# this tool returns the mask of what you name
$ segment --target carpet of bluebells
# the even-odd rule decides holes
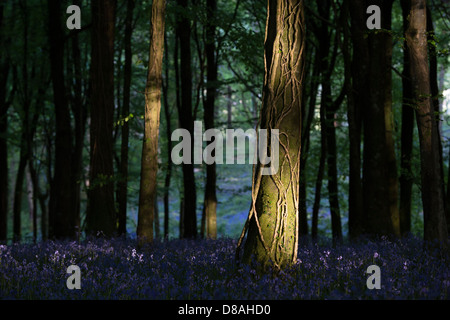
[[[229,299],[271,299],[275,300],[308,299],[450,299],[450,266],[448,257],[442,257],[438,251],[424,250],[422,241],[415,239],[390,241],[385,238],[379,241],[337,246],[310,244],[299,247],[298,262],[293,267],[278,274],[259,275],[249,267],[236,264],[235,255],[236,241],[228,239],[209,241],[172,240],[138,248],[134,239],[97,239],[78,242],[54,242],[50,241],[34,244],[0,245],[0,298],[5,299]],[[69,276],[66,269],[71,265],[78,265],[81,271],[81,290],[69,290],[65,284]],[[375,264],[381,268],[381,289],[368,290],[366,283],[370,274],[366,273],[368,267]]]

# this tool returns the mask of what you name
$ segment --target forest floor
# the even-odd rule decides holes
[[[208,240],[174,240],[156,243],[139,249],[133,239],[95,239],[78,242],[58,242],[48,241],[32,244],[0,245],[0,299],[197,299],[269,299],[273,300],[320,299],[450,299],[450,258],[440,256],[438,251],[424,250],[422,240],[411,238],[393,241],[385,239],[337,246],[309,244],[300,247],[297,263],[291,268],[276,275],[259,275],[247,266],[237,265],[234,256],[237,241],[229,239]],[[71,265],[77,265],[80,269],[80,290],[68,290],[67,281],[71,275],[66,269]],[[380,268],[380,289],[368,289],[371,275],[367,270],[373,264]]]

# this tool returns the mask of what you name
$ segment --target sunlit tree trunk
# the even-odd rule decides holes
[[[410,55],[410,67],[414,99],[414,105],[417,125],[419,133],[421,164],[421,187],[424,216],[424,239],[428,241],[437,240],[444,247],[448,247],[448,236],[445,216],[442,183],[443,178],[441,173],[438,134],[436,118],[431,97],[430,78],[428,59],[427,21],[426,6],[426,0],[411,0],[411,10],[409,16],[409,24],[406,34],[406,39]]]
[[[279,156],[279,168],[276,174],[268,175],[262,175],[263,166],[260,159],[254,169],[252,192],[252,205],[249,216],[238,244],[236,255],[240,257],[239,250],[248,227],[248,233],[244,248],[243,259],[245,263],[257,262],[260,269],[265,269],[272,266],[278,269],[290,265],[296,261],[297,257],[299,233],[299,197],[298,192],[299,188],[301,133],[301,113],[304,66],[304,43],[305,39],[304,18],[304,2],[300,0],[269,0],[266,26],[265,49],[265,74],[263,90],[263,98],[260,127],[269,130],[267,137],[267,147],[271,148],[270,130],[279,129],[279,141],[275,142],[279,144],[279,155],[272,154],[272,162],[274,156]]]
[[[152,5],[151,32],[149,59],[149,64],[145,94],[145,122],[144,137],[142,153],[140,189],[138,218],[137,235],[141,243],[153,241],[153,226],[155,215],[156,185],[156,180],[158,169],[157,154],[158,156],[158,143],[160,119],[161,101],[162,69],[164,48],[165,12],[166,0],[154,0]]]

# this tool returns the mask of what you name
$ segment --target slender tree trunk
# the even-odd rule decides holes
[[[168,240],[169,236],[169,193],[171,181],[172,171],[172,163],[171,159],[172,143],[171,136],[172,132],[171,125],[171,113],[169,107],[168,97],[169,85],[169,59],[168,50],[166,50],[165,59],[165,77],[162,83],[163,98],[164,108],[164,112],[166,123],[167,149],[167,169],[165,174],[164,191],[163,199],[164,205],[164,239]],[[165,37],[165,47],[168,48],[167,41],[167,37]]]
[[[305,54],[304,49],[305,34],[304,11],[304,2],[300,0],[269,0],[268,5],[265,44],[265,76],[263,90],[263,100],[261,116],[261,129],[267,129],[271,135],[275,133],[269,130],[279,130],[279,141],[272,141],[266,144],[271,149],[273,143],[279,144],[279,154],[271,154],[272,162],[277,155],[279,160],[279,167],[277,173],[270,175],[262,175],[263,166],[260,161],[254,168],[252,195],[252,205],[247,222],[240,238],[236,254],[239,259],[239,250],[244,236],[248,227],[248,233],[244,249],[243,261],[250,264],[254,258],[261,270],[269,267],[282,268],[296,262],[298,249],[299,199],[298,191],[300,174],[301,117],[304,65]]]
[[[436,125],[439,147],[439,161],[442,179],[441,178],[443,194],[445,195],[444,167],[443,162],[443,156],[442,135],[441,131],[443,122],[441,105],[439,97],[440,97],[440,93],[438,81],[438,57],[434,26],[431,11],[427,5],[427,31],[429,47],[430,78],[431,96],[432,98],[433,108],[436,118]],[[444,206],[447,218],[450,214],[450,206],[449,199],[444,196]],[[446,224],[450,226],[450,222],[448,220]]]
[[[351,22],[351,36],[353,44],[353,58],[351,64],[352,86],[351,90],[352,94],[351,103],[349,103],[348,110],[349,131],[350,145],[349,182],[349,234],[350,238],[356,238],[364,232],[364,219],[363,200],[361,170],[361,146],[362,120],[369,91],[369,79],[367,75],[369,71],[369,49],[366,34],[367,29],[366,25],[365,12],[367,8],[364,1],[358,0],[349,0],[349,10]]]
[[[112,136],[113,128],[114,104],[114,36],[116,0],[111,0],[91,2],[92,12],[92,32],[91,39],[92,43],[91,64],[91,115],[90,138],[90,183],[88,195],[88,208],[86,216],[88,234],[97,235],[113,236],[116,231],[116,217],[114,197],[113,142]]]
[[[179,34],[179,30],[177,27],[175,30],[174,53],[174,58],[175,84],[176,104],[178,115],[178,126],[181,126],[181,116],[183,112],[181,105],[181,86],[180,82],[181,82],[179,63],[179,44],[180,40]],[[183,172],[183,186],[179,193],[180,198],[179,199],[180,206],[179,211],[179,237],[180,239],[184,238],[184,214],[185,208],[184,199],[185,195],[184,190],[184,170]]]
[[[181,97],[181,104],[179,112],[179,119],[180,127],[187,130],[193,139],[194,133],[194,121],[192,113],[192,79],[191,56],[191,30],[190,21],[185,15],[181,15],[178,19],[177,24],[177,32],[179,36],[179,41],[181,54],[180,61]],[[184,205],[182,221],[183,230],[180,236],[184,238],[197,238],[196,197],[196,189],[193,160],[191,164],[182,164],[184,193]],[[178,4],[183,10],[187,10],[188,6],[188,0],[178,0]],[[193,150],[193,143],[190,149]]]
[[[125,121],[122,126],[121,135],[121,147],[120,172],[120,179],[118,185],[117,199],[118,205],[118,233],[122,235],[126,234],[127,206],[128,168],[128,152],[129,130],[129,125],[128,121]],[[135,0],[127,0],[127,8],[125,24],[125,37],[124,41],[125,47],[124,77],[123,92],[123,101],[122,118],[128,117],[130,112],[130,95],[131,87],[132,65],[132,53],[131,40],[133,29],[132,25],[133,19],[133,13],[135,5]]]
[[[227,88],[227,94],[226,92],[227,98],[227,127],[228,129],[232,129],[232,89],[230,85],[228,85]]]
[[[411,232],[411,214],[412,192],[413,181],[412,162],[413,141],[414,121],[413,94],[412,89],[410,69],[410,55],[406,40],[404,46],[404,66],[402,76],[403,97],[402,98],[402,117],[401,140],[401,174],[399,179],[400,187],[400,204],[399,208],[400,222],[400,229],[403,236]],[[408,18],[411,6],[409,0],[401,0],[403,20],[403,29],[406,33],[408,26]]]
[[[23,141],[21,147],[19,164],[17,173],[14,193],[13,212],[13,242],[20,242],[21,238],[21,232],[22,222],[21,215],[22,207],[23,187],[26,165],[27,161],[26,148]]]
[[[322,132],[326,137],[326,142],[327,148],[326,152],[328,183],[328,194],[330,207],[332,230],[332,236],[334,244],[342,240],[342,232],[338,194],[337,171],[337,153],[336,138],[335,115],[337,111],[333,105],[332,96],[331,82],[330,78],[334,68],[334,59],[330,59],[330,51],[336,55],[337,43],[334,43],[334,50],[330,50],[331,44],[331,34],[328,27],[328,24],[322,21],[318,31],[321,80],[322,89],[321,98],[321,107],[323,111],[321,115],[321,128]],[[330,19],[331,0],[323,0],[318,3],[319,13],[322,18],[326,20]]]
[[[214,124],[215,104],[218,66],[217,61],[215,40],[215,34],[216,28],[213,21],[216,19],[216,15],[217,5],[216,0],[207,0],[207,18],[209,22],[206,26],[206,39],[205,48],[207,64],[207,88],[206,99],[204,103],[204,113],[205,131],[214,128]],[[216,164],[214,163],[206,166],[206,180],[204,206],[206,223],[206,237],[209,239],[217,239],[217,217],[216,212],[217,208],[216,187]]]
[[[80,215],[81,205],[81,182],[83,178],[82,174],[83,166],[83,152],[85,144],[86,125],[88,112],[87,109],[87,104],[83,99],[83,83],[89,83],[87,80],[83,82],[83,73],[81,56],[81,52],[79,44],[79,35],[74,29],[71,39],[71,46],[72,51],[74,80],[73,85],[73,93],[71,100],[72,113],[75,120],[74,127],[74,148],[72,152],[72,165],[73,171],[72,175],[73,201],[75,206],[74,210],[74,214],[72,222],[75,226],[75,239],[79,239],[79,235],[81,234]],[[75,0],[73,3],[81,7],[81,0]],[[84,95],[88,96],[87,88]]]
[[[424,240],[429,241],[435,240],[439,241],[442,247],[448,248],[448,234],[446,224],[443,195],[442,192],[442,178],[440,164],[439,146],[437,125],[431,97],[430,76],[428,61],[427,23],[426,4],[426,0],[411,0],[411,10],[409,16],[409,25],[406,34],[406,39],[410,55],[410,67],[414,96],[416,120],[419,133],[421,164],[422,199],[424,214]]]
[[[321,151],[319,165],[318,170],[315,187],[315,195],[313,207],[312,220],[312,231],[311,233],[313,242],[316,242],[318,238],[318,222],[321,198],[321,193],[324,175],[326,163],[327,155],[327,141],[325,132],[321,129]],[[320,110],[320,117],[321,127],[325,127],[325,113],[324,106],[321,105]]]
[[[62,13],[60,0],[48,0],[49,24],[49,33],[50,53],[52,86],[53,90],[56,134],[55,135],[55,165],[53,183],[50,196],[50,209],[54,218],[54,226],[53,224],[54,237],[58,239],[71,238],[76,239],[77,204],[74,197],[74,186],[73,175],[72,156],[73,148],[71,124],[71,118],[66,91],[64,75],[64,35],[60,19]]]
[[[7,89],[10,66],[5,56],[3,50],[0,53],[0,243],[7,240],[7,229],[8,197],[8,156],[7,133],[8,129],[7,122],[7,112],[9,108],[9,104],[7,100]],[[0,39],[3,44],[5,35],[4,30],[4,5],[3,2],[0,6]]]
[[[158,165],[157,159],[161,101],[162,69],[164,48],[165,20],[165,8],[166,4],[165,0],[155,0],[152,5],[151,29],[151,33],[149,57],[149,64],[145,94],[145,126],[143,146],[142,151],[141,174],[138,218],[137,235],[141,243],[153,241],[153,227],[155,212],[156,189]]]

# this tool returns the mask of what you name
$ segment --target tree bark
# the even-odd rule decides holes
[[[181,98],[181,103],[179,111],[179,121],[180,127],[187,130],[193,139],[194,133],[194,121],[192,113],[192,79],[191,56],[191,29],[190,20],[184,14],[180,14],[177,23],[177,33],[179,37],[179,45],[181,54],[180,61]],[[181,223],[183,227],[180,237],[185,238],[197,238],[196,197],[196,189],[193,160],[191,163],[182,165],[183,177],[184,198],[182,203],[184,207],[182,211],[183,215]],[[178,0],[178,4],[182,10],[187,10],[188,6],[188,0]],[[191,144],[192,149],[193,151],[193,144]]]
[[[125,121],[122,126],[121,131],[121,144],[120,175],[120,179],[118,185],[117,199],[118,205],[118,233],[122,235],[126,234],[127,205],[128,168],[128,153],[129,131],[129,122]],[[123,101],[122,118],[129,117],[130,109],[130,95],[132,71],[132,55],[131,40],[133,29],[132,25],[133,19],[133,13],[135,5],[135,0],[127,0],[127,7],[125,25],[125,36],[124,40],[125,50],[124,75],[123,92]]]
[[[404,55],[402,79],[403,94],[402,101],[402,117],[401,140],[401,172],[399,180],[400,188],[400,203],[399,210],[401,234],[404,236],[411,232],[411,214],[412,192],[413,181],[412,162],[413,141],[414,121],[413,95],[410,70],[410,55],[406,40],[404,46]],[[405,34],[408,27],[408,18],[411,6],[409,0],[401,0],[403,20],[403,30]]]
[[[217,88],[217,78],[218,68],[216,52],[215,37],[215,33],[216,29],[214,20],[216,19],[217,4],[216,0],[207,0],[207,16],[206,35],[205,50],[207,65],[207,88],[206,98],[204,102],[204,115],[205,131],[214,128],[215,101]],[[217,239],[217,220],[216,173],[216,164],[214,163],[206,166],[206,180],[204,206],[206,223],[206,238],[211,239]]]
[[[371,235],[400,235],[400,225],[398,207],[398,183],[393,136],[392,89],[392,37],[390,33],[391,25],[392,0],[379,0],[373,2],[381,8],[382,30],[378,32],[372,32],[369,36],[370,62],[369,66],[370,82],[369,102],[364,112],[364,157],[363,180],[363,194],[366,232]]]
[[[298,194],[300,170],[301,125],[302,121],[301,117],[304,65],[304,43],[305,39],[304,4],[303,0],[269,0],[268,5],[265,44],[265,74],[263,90],[263,100],[260,124],[262,129],[268,129],[270,134],[274,134],[270,130],[279,129],[279,150],[279,155],[272,154],[272,162],[275,155],[279,157],[279,168],[276,174],[268,175],[262,175],[263,166],[259,160],[254,169],[252,193],[252,206],[246,223],[237,247],[236,256],[240,257],[240,247],[248,227],[248,233],[244,249],[243,260],[246,264],[254,261],[258,264],[258,268],[263,271],[271,267],[278,269],[288,266],[296,262],[297,258],[299,234],[299,198]],[[271,143],[267,142],[267,146],[271,149]]]
[[[113,146],[113,141],[112,137],[114,108],[114,36],[116,0],[106,0],[104,1],[95,1],[91,2],[92,14],[92,29],[91,40],[92,44],[91,63],[91,115],[90,138],[90,183],[88,195],[88,208],[86,216],[88,234],[95,235],[113,236],[116,232],[116,218],[114,193]]]
[[[8,154],[7,133],[8,129],[7,122],[7,112],[9,108],[9,104],[7,100],[8,76],[10,72],[10,65],[2,50],[0,53],[0,243],[7,240],[7,229],[8,197]],[[6,43],[4,36],[6,34],[4,31],[4,4],[0,3],[0,28],[1,42]]]
[[[168,52],[166,48],[165,60],[165,77],[163,80],[162,85],[164,112],[166,123],[167,149],[167,169],[165,174],[164,191],[163,199],[164,205],[164,239],[168,240],[169,236],[169,193],[171,181],[172,171],[172,163],[171,159],[172,143],[171,136],[172,132],[171,119],[171,115],[170,108],[168,100],[169,82],[169,65]],[[168,47],[167,43],[167,37],[165,37],[165,46]]]
[[[166,4],[165,0],[155,0],[152,5],[151,32],[149,59],[149,64],[145,94],[145,125],[144,138],[142,152],[141,172],[139,204],[137,234],[140,243],[153,242],[153,226],[155,215],[155,210],[156,190],[158,166],[157,158],[158,154],[158,143],[160,119],[161,99],[162,73],[163,55],[164,51],[165,9]]]
[[[77,237],[77,203],[74,192],[75,192],[76,180],[74,181],[74,172],[72,164],[73,138],[71,123],[71,119],[64,76],[64,33],[61,24],[60,18],[62,13],[60,0],[48,0],[49,24],[49,35],[50,51],[51,73],[54,102],[55,122],[55,162],[53,182],[50,194],[50,205],[51,215],[53,218],[52,235],[57,239],[69,238],[74,239]]]
[[[369,94],[369,77],[367,77],[369,70],[369,48],[365,33],[367,29],[366,25],[365,14],[367,8],[365,1],[357,0],[349,0],[349,10],[351,22],[351,36],[353,44],[353,57],[350,68],[352,77],[351,102],[348,106],[349,136],[350,148],[349,173],[349,237],[354,239],[364,233],[364,218],[361,167],[361,145],[362,123],[363,114],[366,107],[366,100]]]
[[[416,121],[419,133],[421,164],[421,175],[422,199],[424,214],[424,240],[429,241],[437,240],[441,246],[448,249],[448,237],[442,188],[442,178],[440,164],[439,146],[437,124],[431,97],[430,78],[428,59],[427,25],[426,0],[411,0],[411,10],[409,16],[409,24],[406,34],[406,39],[410,55],[410,67],[414,96]]]

